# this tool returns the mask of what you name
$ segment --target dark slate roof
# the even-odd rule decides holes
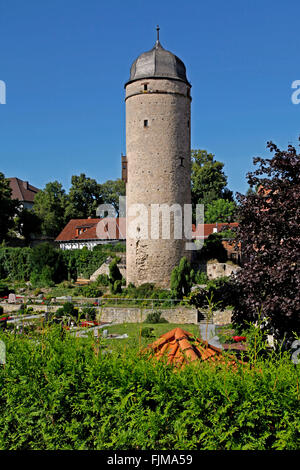
[[[184,63],[174,54],[164,49],[157,39],[155,46],[150,51],[142,53],[134,62],[131,67],[130,78],[126,85],[136,80],[147,78],[169,78],[182,81],[191,86],[186,77],[186,69]]]
[[[13,178],[8,178],[10,186],[12,193],[11,197],[12,199],[16,199],[23,202],[33,202],[36,194],[41,190],[31,185],[27,182],[15,177],[11,177]]]

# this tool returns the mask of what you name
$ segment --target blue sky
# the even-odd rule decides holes
[[[7,177],[16,176],[40,188],[50,181],[59,180],[68,191],[72,174],[84,173],[100,182],[121,177],[120,153],[126,153],[125,130],[124,84],[128,79],[131,64],[139,54],[153,47],[156,36],[156,24],[160,25],[160,38],[163,46],[180,57],[186,65],[188,78],[192,84],[192,148],[202,148],[214,153],[217,159],[224,162],[230,190],[243,192],[247,190],[246,173],[253,168],[252,159],[256,156],[269,156],[265,143],[271,139],[283,148],[291,142],[297,145],[300,132],[300,106],[291,103],[291,85],[294,80],[300,80],[300,44],[299,25],[300,3],[295,0],[214,0],[214,2],[167,0],[136,1],[66,0],[0,0],[0,80],[5,81],[7,88],[7,103],[0,106],[0,169]]]

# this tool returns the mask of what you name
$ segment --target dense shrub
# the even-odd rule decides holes
[[[222,263],[227,261],[227,252],[222,243],[222,239],[224,238],[224,234],[220,232],[221,233],[214,233],[210,235],[204,242],[203,246],[199,252],[198,257],[205,262],[210,259],[216,259]]]
[[[43,243],[34,247],[31,252],[30,258],[31,270],[34,275],[40,275],[42,280],[48,285],[52,282],[57,283],[63,281],[66,277],[66,270],[64,262],[63,255],[62,251],[53,247],[50,243]]]
[[[55,313],[50,315],[50,318],[51,322],[59,323],[68,324],[72,321],[77,322],[81,316],[78,308],[74,306],[75,305],[71,302],[65,302],[63,306],[58,309],[57,309]]]
[[[91,251],[86,248],[74,250],[60,250],[47,243],[43,243],[33,248],[25,247],[0,247],[0,279],[8,279],[14,281],[27,281],[31,279],[31,275],[35,286],[39,286],[45,281],[46,285],[51,285],[52,282],[58,283],[65,280],[74,281],[79,277],[89,278],[104,262],[111,255],[115,256],[116,250],[116,245],[99,245],[99,249]],[[42,276],[43,267],[48,266],[52,271],[44,271]],[[119,248],[118,251],[123,251]]]
[[[190,294],[189,299],[190,303],[198,309],[207,308],[209,303],[209,299],[212,299],[215,304],[222,310],[230,306],[232,306],[236,303],[236,299],[239,294],[235,281],[231,278],[227,277],[223,277],[208,281],[205,287],[196,289]]]
[[[30,258],[32,249],[27,247],[6,247],[0,246],[0,279],[4,279],[8,278],[11,280],[16,280],[20,281],[29,280],[31,272],[31,267]]]
[[[163,312],[158,311],[154,311],[154,312],[148,314],[144,323],[150,324],[163,323],[168,323],[168,322],[165,318],[161,317],[162,313]]]
[[[96,320],[96,316],[97,312],[95,307],[94,307],[89,304],[85,304],[81,309],[81,318],[92,321]]]
[[[193,283],[194,277],[194,272],[191,266],[186,257],[183,257],[180,261],[179,266],[175,267],[172,271],[170,281],[170,285],[174,298],[181,299],[189,294]]]
[[[0,297],[4,297],[8,296],[10,291],[8,286],[6,286],[8,285],[0,282]]]
[[[6,367],[0,367],[0,450],[22,449],[59,450],[67,449],[130,450],[134,449],[157,450],[299,450],[300,413],[297,383],[297,372],[289,357],[283,353],[264,360],[258,359],[248,366],[240,366],[235,373],[227,366],[211,366],[208,362],[196,363],[174,373],[172,367],[162,363],[155,363],[137,354],[137,350],[131,349],[123,353],[102,354],[103,349],[93,337],[75,338],[67,334],[61,342],[61,329],[46,330],[37,342],[17,335],[0,333],[0,339],[6,343]]]
[[[142,328],[141,332],[141,336],[142,336],[146,338],[152,338],[154,336],[153,333],[154,329],[150,327],[145,327],[143,328]]]
[[[109,276],[106,274],[100,274],[97,278],[96,283],[98,284],[96,285],[107,287],[105,286],[109,286]]]
[[[97,298],[102,296],[102,292],[95,284],[91,284],[89,285],[82,286],[78,288],[77,289],[77,293],[80,297],[81,294],[83,297],[92,298]]]

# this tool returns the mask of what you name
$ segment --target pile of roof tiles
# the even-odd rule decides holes
[[[238,361],[235,357],[224,354],[221,349],[208,344],[206,341],[196,338],[190,333],[180,328],[176,328],[163,335],[147,347],[157,360],[166,359],[167,364],[171,364],[180,368],[184,367],[185,365],[194,361],[207,361],[213,364],[221,363],[226,364],[234,368],[236,368]]]

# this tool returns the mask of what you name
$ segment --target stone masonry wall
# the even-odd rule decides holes
[[[146,318],[148,313],[154,312],[152,309],[143,309],[130,307],[126,308],[122,307],[97,307],[98,319],[102,322],[126,323],[126,322],[130,323],[143,322]],[[198,324],[198,315],[196,309],[189,308],[181,306],[176,307],[178,308],[168,309],[161,309],[162,317],[169,321],[171,323],[175,323],[182,324],[189,323]],[[231,310],[225,310],[224,312],[218,311],[214,312],[213,319],[213,323],[217,325],[229,324],[231,321]],[[32,305],[33,311],[42,312],[54,312],[60,307],[58,306]],[[19,310],[20,305],[9,304],[3,303],[2,305],[4,309],[4,314],[14,314]],[[202,312],[205,316],[205,311]]]

